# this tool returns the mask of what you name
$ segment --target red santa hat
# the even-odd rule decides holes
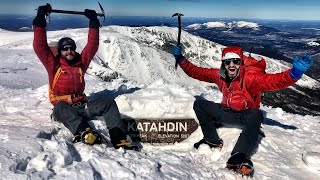
[[[222,54],[222,60],[224,60],[228,59],[237,58],[242,60],[242,49],[239,47],[233,46],[229,46],[231,47],[227,47],[223,49]]]

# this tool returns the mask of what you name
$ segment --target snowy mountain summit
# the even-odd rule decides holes
[[[191,29],[210,28],[226,28],[230,29],[237,28],[249,28],[255,30],[259,30],[260,25],[256,24],[258,23],[243,21],[234,21],[230,22],[209,22],[201,24],[192,24],[186,27]]]
[[[2,56],[0,72],[0,104],[1,122],[0,139],[2,144],[0,150],[1,178],[6,179],[224,179],[242,179],[242,177],[226,170],[225,165],[240,132],[240,129],[224,127],[217,130],[225,145],[220,151],[203,145],[198,150],[193,148],[193,144],[203,138],[200,127],[185,141],[178,143],[158,146],[149,144],[142,144],[143,148],[141,152],[116,150],[107,145],[88,146],[83,144],[73,144],[68,141],[70,134],[65,128],[50,119],[52,106],[48,99],[48,85],[46,71],[32,49],[33,32],[12,32],[0,30],[0,51]],[[204,83],[190,78],[179,68],[175,70],[174,65],[175,61],[170,51],[176,43],[177,28],[163,27],[140,27],[110,26],[101,28],[99,49],[85,77],[86,83],[86,94],[91,98],[102,96],[114,97],[122,115],[135,118],[196,118],[193,109],[193,103],[196,97],[205,98],[219,103],[222,96],[214,84]],[[320,179],[320,116],[304,116],[288,113],[280,108],[261,106],[265,116],[263,127],[266,137],[260,138],[256,149],[251,158],[255,167],[254,179],[290,180],[295,179]],[[220,68],[221,49],[225,46],[192,35],[183,30],[181,39],[186,57],[198,66]],[[87,28],[48,32],[48,42],[57,42],[60,38],[68,36],[74,39],[80,53],[87,41]],[[265,57],[267,64],[267,73],[275,73],[288,69],[292,65]],[[298,81],[299,87],[320,88],[319,82],[307,76]],[[105,124],[95,119],[93,125],[109,138]],[[303,95],[298,89],[292,88],[296,91]]]

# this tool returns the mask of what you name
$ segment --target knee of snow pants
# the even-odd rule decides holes
[[[205,100],[196,100],[193,107],[203,133],[204,137],[205,140],[211,142],[218,141],[219,137],[217,133],[214,121],[215,121],[220,118],[221,111],[220,113],[221,108],[220,104],[215,103],[211,101]]]
[[[113,99],[106,97],[102,97],[92,101],[89,101],[87,106],[88,110],[87,110],[90,116],[102,116],[106,123],[106,126],[110,129],[117,127],[124,131],[125,133],[125,125],[121,118],[118,107],[114,99]]]
[[[260,126],[264,119],[262,111],[258,109],[248,109],[242,113],[241,123],[242,125],[242,131],[234,148],[232,152],[232,154],[238,152],[248,155],[253,149],[253,148],[256,144],[259,134],[259,132]]]
[[[264,117],[262,111],[258,109],[252,108],[253,109],[249,109],[245,111],[244,110],[243,116],[242,123],[244,123],[244,126],[249,127],[251,127],[248,129],[249,131],[254,130],[259,131],[260,126],[263,121]]]
[[[72,107],[72,106],[65,102],[59,102],[54,106],[53,113],[54,119],[64,124],[64,126],[68,128],[74,135],[84,130],[86,129],[84,128],[90,127],[86,120],[83,117],[77,110],[77,109]]]

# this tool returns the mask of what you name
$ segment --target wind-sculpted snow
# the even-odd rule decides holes
[[[225,164],[241,131],[235,128],[225,127],[217,129],[225,144],[221,151],[202,145],[197,151],[192,145],[203,137],[200,127],[187,139],[180,143],[157,146],[149,144],[142,144],[143,148],[141,152],[136,152],[113,149],[110,143],[101,145],[88,146],[80,143],[74,144],[69,142],[73,135],[60,124],[51,121],[50,117],[52,106],[48,100],[48,89],[46,71],[32,50],[33,33],[0,32],[0,37],[8,36],[10,40],[0,46],[0,51],[3,58],[0,71],[0,113],[1,117],[0,126],[0,157],[1,168],[0,175],[2,179],[123,179],[213,179],[226,180],[243,178],[225,169]],[[85,77],[86,83],[86,94],[91,98],[98,98],[105,95],[115,99],[123,116],[153,118],[196,118],[193,109],[193,103],[196,98],[203,98],[217,102],[221,100],[222,96],[215,85],[200,82],[187,77],[179,67],[177,72],[174,68],[174,59],[171,54],[171,48],[175,45],[177,29],[165,27],[142,27],[134,28],[115,26],[101,28],[99,49]],[[320,179],[320,173],[319,136],[320,120],[319,116],[304,116],[288,113],[279,108],[262,106],[265,117],[263,128],[267,138],[259,138],[258,145],[251,156],[255,166],[255,173],[252,179],[298,180],[303,179]],[[183,31],[182,36],[183,45],[188,58],[197,65],[208,67],[220,67],[219,59],[223,46],[189,34]],[[53,42],[62,37],[68,36],[75,39],[80,52],[87,40],[87,29],[70,30],[48,32],[49,41]],[[268,65],[267,71],[273,73],[288,69],[291,65],[265,57]],[[107,127],[100,120],[93,120],[92,125],[109,139]],[[317,82],[305,76],[297,83],[307,87],[317,86]],[[303,99],[303,92],[297,89]],[[19,62],[17,66],[13,66],[13,62]],[[21,83],[31,81],[32,83]]]

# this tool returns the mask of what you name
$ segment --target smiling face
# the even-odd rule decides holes
[[[71,61],[75,58],[76,52],[75,54],[75,49],[74,47],[70,45],[67,45],[62,48],[61,49],[61,57],[65,58],[66,60]]]
[[[228,78],[234,78],[238,75],[240,67],[240,64],[241,60],[237,58],[233,58],[231,59],[227,59],[223,60],[224,65],[228,76],[230,77]]]
[[[243,54],[242,55],[242,50],[240,47],[234,46],[230,46],[225,48],[224,48],[222,52],[222,65],[221,67],[224,71],[225,69],[225,75],[226,75],[231,79],[233,79],[238,76],[240,70],[241,62],[242,62],[241,58]]]

